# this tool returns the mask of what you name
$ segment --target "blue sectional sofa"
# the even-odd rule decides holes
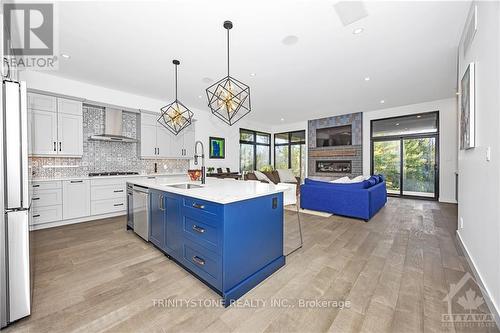
[[[333,183],[308,179],[305,179],[305,183],[301,187],[301,191],[300,200],[301,208],[332,213],[333,214],[362,219],[366,221],[370,219],[384,206],[387,201],[387,195],[385,179],[380,175],[375,175],[364,181],[357,183]]]

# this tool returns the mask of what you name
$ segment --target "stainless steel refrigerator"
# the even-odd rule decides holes
[[[26,86],[25,82],[17,82],[3,79],[0,97],[2,107],[0,119],[0,208],[1,215],[0,224],[0,321],[1,328],[30,314],[31,307],[29,230],[31,201],[28,189],[29,178],[28,165],[28,122]]]

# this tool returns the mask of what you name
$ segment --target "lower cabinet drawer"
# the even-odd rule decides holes
[[[222,291],[222,262],[221,257],[199,245],[185,239],[183,241],[183,261],[184,265],[205,281],[217,289]]]
[[[59,189],[49,189],[37,190],[33,192],[32,197],[32,205],[34,208],[39,207],[59,205],[63,204],[62,203],[62,191],[59,187]]]
[[[100,200],[91,202],[91,215],[97,215],[110,213],[124,211],[126,210],[126,203],[124,198],[117,198],[119,199]]]
[[[100,200],[113,199],[120,198],[124,198],[126,194],[125,193],[125,186],[124,184],[121,184],[117,185],[95,186],[91,187],[91,201]]]
[[[200,219],[196,217],[184,215],[182,219],[183,219],[183,237],[210,250],[219,254],[222,254],[222,247],[219,243],[219,232],[221,232],[219,225],[219,221],[215,220],[207,219]]]
[[[55,205],[53,206],[37,207],[33,208],[32,225],[40,224],[62,220],[62,205]]]

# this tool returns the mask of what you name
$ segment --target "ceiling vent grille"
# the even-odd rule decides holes
[[[341,1],[333,5],[343,25],[346,26],[360,20],[368,15],[363,1]]]
[[[463,38],[463,53],[464,57],[470,48],[477,30],[477,4],[473,3],[469,12],[468,16],[464,30],[462,40]]]

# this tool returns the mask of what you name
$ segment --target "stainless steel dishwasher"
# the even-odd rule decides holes
[[[137,185],[133,185],[133,228],[135,233],[145,240],[149,242],[149,192],[148,188],[141,186]]]

